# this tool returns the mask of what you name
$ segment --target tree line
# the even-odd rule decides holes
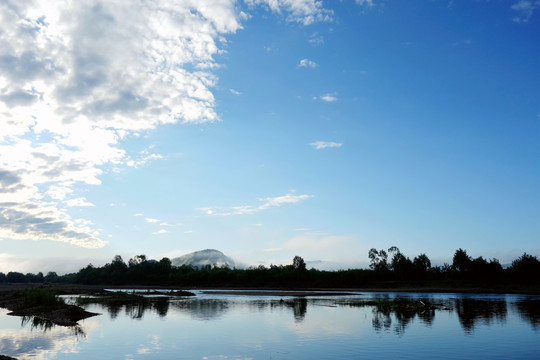
[[[368,253],[370,261],[369,268],[332,271],[317,270],[313,268],[308,270],[303,257],[295,256],[291,265],[277,265],[250,267],[246,269],[231,268],[227,266],[208,265],[199,267],[189,265],[173,266],[170,259],[165,257],[160,260],[147,259],[145,255],[138,255],[125,262],[120,255],[116,255],[111,262],[97,268],[91,264],[75,273],[60,275],[53,272],[35,274],[14,272],[0,273],[0,283],[57,283],[111,285],[150,285],[188,287],[209,286],[263,287],[346,288],[354,288],[414,286],[443,286],[452,287],[471,286],[489,288],[503,288],[522,287],[537,288],[540,283],[540,262],[537,257],[525,253],[513,261],[509,267],[504,268],[497,259],[474,258],[461,248],[455,251],[451,264],[432,266],[431,261],[426,254],[421,254],[411,259],[394,246],[386,250],[371,249]]]

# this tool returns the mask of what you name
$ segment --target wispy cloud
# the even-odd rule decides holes
[[[242,95],[242,93],[234,89],[230,89],[230,92],[235,95]]]
[[[70,199],[65,201],[65,204],[70,207],[92,207],[95,205],[88,201],[87,201],[85,197],[79,197],[81,198]]]
[[[308,44],[309,43],[314,46],[319,46],[324,44],[324,37],[318,33],[313,33],[308,40]]]
[[[336,102],[338,99],[336,95],[334,94],[325,94],[321,96],[320,95],[319,99],[326,102]],[[317,97],[314,98],[317,99]]]
[[[71,198],[80,188],[100,185],[103,173],[129,167],[139,167],[163,157],[148,150],[132,154],[124,141],[165,124],[185,123],[198,124],[220,121],[212,90],[218,79],[212,71],[218,67],[214,57],[223,51],[225,36],[235,33],[249,17],[235,0],[221,0],[211,7],[207,1],[183,1],[151,0],[139,2],[113,2],[101,0],[83,2],[59,1],[19,1],[0,6],[0,110],[2,120],[0,139],[0,237],[7,239],[25,239],[61,241],[84,247],[100,247],[105,245],[92,225],[73,217],[68,210],[70,206],[89,206],[92,199]],[[261,5],[291,21],[306,25],[319,21],[330,21],[333,15],[319,0],[247,0],[249,6]]]
[[[304,25],[309,25],[316,22],[324,22],[333,20],[333,11],[323,7],[322,1],[310,0],[244,0],[248,5],[252,6],[257,4],[261,4],[268,7],[271,11],[279,14],[283,11],[287,13],[287,21],[300,23]]]
[[[316,141],[309,144],[311,145],[311,146],[318,150],[329,148],[337,148],[342,146],[344,144],[342,143],[333,142],[327,141]]]
[[[285,195],[276,197],[270,197],[259,199],[262,204],[257,206],[249,205],[234,206],[229,208],[209,207],[198,209],[209,215],[225,216],[236,215],[248,215],[260,212],[272,207],[278,207],[285,204],[294,204],[312,197],[314,195],[296,195],[293,193],[289,193]]]
[[[309,258],[317,258],[330,259],[338,254],[342,254],[343,248],[358,242],[358,237],[355,235],[334,235],[314,233],[306,233],[301,235],[295,236],[281,244],[280,248],[285,251],[296,252],[300,252]]]
[[[314,68],[318,67],[318,64],[315,62],[308,59],[302,59],[297,66],[299,68],[305,67],[306,68]]]
[[[374,0],[356,0],[356,3],[361,6],[372,7],[375,5],[373,1]]]
[[[513,19],[514,22],[521,23],[527,23],[529,20],[540,7],[540,0],[521,0],[511,6],[512,10],[516,11],[517,15]]]
[[[149,217],[145,218],[145,221],[149,223],[157,223],[161,221],[159,219],[151,218],[147,218]]]
[[[279,247],[274,247],[276,248],[267,248],[262,250],[265,252],[275,252],[280,251],[283,249]]]
[[[161,229],[155,232],[152,233],[158,235],[169,233],[168,232],[168,231],[164,229]]]

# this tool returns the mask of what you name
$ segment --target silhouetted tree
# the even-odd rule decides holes
[[[146,255],[142,254],[140,255],[138,255],[133,258],[131,258],[128,262],[130,268],[141,264],[146,262],[147,260]]]
[[[26,276],[22,273],[18,272],[8,272],[7,276],[6,277],[7,282],[14,283],[22,283],[27,282]]]
[[[413,270],[416,278],[419,279],[424,279],[426,278],[428,273],[431,269],[431,262],[427,255],[423,253],[415,257],[413,261]]]
[[[375,271],[378,272],[387,272],[389,269],[389,265],[387,261],[388,257],[387,253],[383,250],[379,250],[379,251],[374,248],[373,248],[369,250],[368,256],[370,260],[370,268]]]
[[[512,262],[511,266],[508,270],[512,279],[519,282],[533,282],[540,283],[540,262],[536,256],[533,256],[523,252],[523,255],[517,259]]]
[[[454,253],[453,259],[452,268],[457,271],[461,273],[464,273],[468,271],[470,266],[471,260],[471,258],[467,255],[466,250],[464,250],[460,248],[460,249],[456,250],[455,255]]]
[[[293,264],[292,264],[295,271],[305,271],[306,269],[306,264],[303,258],[299,256],[295,256],[293,259]]]
[[[44,279],[47,282],[52,283],[57,282],[58,278],[58,276],[56,272],[48,272]]]
[[[399,279],[404,279],[409,278],[412,271],[413,266],[411,260],[403,254],[400,251],[396,246],[393,246],[387,250],[390,253],[394,253],[391,263],[391,267],[395,277]]]

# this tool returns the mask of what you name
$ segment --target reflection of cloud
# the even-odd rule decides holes
[[[73,329],[68,327],[54,326],[46,331],[42,331],[38,329],[34,329],[30,332],[29,325],[21,328],[21,322],[20,317],[16,317],[6,316],[7,310],[0,309],[0,315],[2,318],[2,329],[0,329],[0,354],[23,359],[29,358],[39,360],[51,359],[55,358],[62,353],[77,353],[79,350],[79,342],[76,334]],[[98,323],[90,321],[85,321],[84,331],[87,332],[96,328]]]
[[[363,331],[363,325],[357,321],[361,316],[352,316],[349,310],[340,306],[336,307],[331,307],[319,300],[309,300],[307,307],[306,314],[302,322],[302,326],[298,326],[294,323],[286,323],[286,326],[290,331],[304,335],[315,335],[320,336],[321,334],[330,335],[354,335],[359,336]],[[366,316],[369,316],[369,309],[354,309],[366,313]],[[328,321],[331,317],[332,321]]]
[[[161,349],[160,342],[160,337],[157,335],[150,335],[150,340],[148,345],[145,345],[141,344],[139,348],[138,350],[137,348],[137,354],[146,355],[148,355],[157,352]]]

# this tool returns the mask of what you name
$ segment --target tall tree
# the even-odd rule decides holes
[[[295,271],[305,271],[306,269],[306,264],[303,258],[299,256],[295,256],[293,259],[293,264],[292,264]]]

